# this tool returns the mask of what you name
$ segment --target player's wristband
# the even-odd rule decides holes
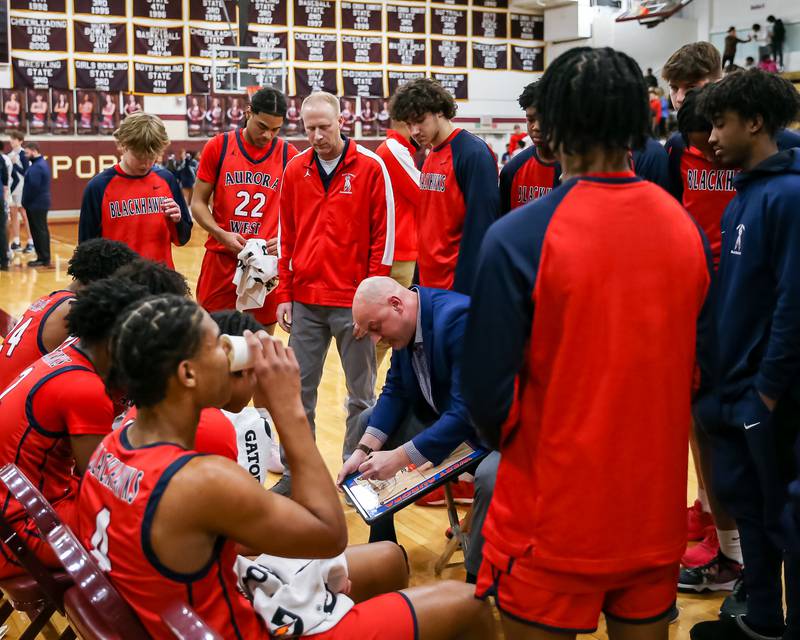
[[[361,450],[362,451],[368,456],[373,452],[373,449],[364,444],[358,444],[356,448],[357,450]]]

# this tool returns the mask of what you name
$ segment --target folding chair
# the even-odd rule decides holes
[[[54,612],[64,613],[63,597],[65,591],[72,583],[67,573],[51,571],[30,550],[22,538],[0,513],[0,536],[4,544],[28,574],[0,581],[0,588],[8,601],[0,607],[0,617],[4,623],[8,618],[12,609],[27,615],[31,622],[21,636],[19,640],[33,640],[51,621]],[[18,491],[22,498],[21,503],[28,514],[40,520],[45,527],[51,527],[59,520],[52,508],[36,489],[14,465],[6,465],[0,471],[0,479],[16,499]],[[76,637],[74,631],[68,628],[59,636],[60,640],[70,640]]]
[[[192,608],[187,605],[179,603],[175,603],[166,609],[161,615],[161,619],[169,628],[178,640],[222,640],[222,637],[207,625]]]
[[[462,522],[459,519],[456,504],[452,496],[451,482],[444,483],[444,491],[448,517],[453,535],[448,541],[444,550],[434,565],[434,573],[438,577],[446,567],[454,566],[461,563],[450,563],[451,558],[456,551],[460,549],[466,554],[468,546],[468,535],[472,517],[472,507],[470,507]]]

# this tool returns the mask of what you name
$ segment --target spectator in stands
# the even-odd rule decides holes
[[[647,72],[644,77],[646,85],[650,89],[654,89],[658,87],[658,79],[654,76],[652,68],[647,68]]]
[[[50,267],[50,236],[47,221],[48,212],[51,205],[51,171],[36,142],[27,141],[22,145],[30,163],[25,178],[22,195],[22,205],[27,213],[29,227],[37,256],[36,260],[28,261],[28,267]]]
[[[728,31],[725,40],[722,64],[723,69],[729,64],[733,64],[736,54],[738,43],[746,43],[752,41],[750,36],[746,40],[738,38],[735,26],[731,26]]]
[[[766,19],[770,25],[768,32],[769,45],[771,50],[772,58],[781,70],[784,65],[783,50],[786,34],[785,26],[782,20],[771,15]]]
[[[755,59],[751,56],[747,56],[746,58],[745,69],[748,70],[754,68],[755,68]]]
[[[779,70],[778,66],[769,54],[762,56],[760,63],[759,61],[758,69],[770,73],[777,73]]]

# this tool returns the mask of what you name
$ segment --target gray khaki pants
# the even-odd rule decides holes
[[[468,552],[465,556],[465,567],[468,573],[478,575],[482,560],[482,550],[484,539],[482,533],[483,526],[493,494],[500,457],[499,452],[493,451],[479,464],[475,472],[475,486],[474,501],[472,507],[472,519],[470,527]]]
[[[363,411],[375,404],[375,389],[377,369],[374,345],[368,337],[357,341],[353,335],[352,308],[310,305],[294,302],[292,308],[292,328],[288,345],[294,350],[300,368],[301,378],[301,400],[313,432],[315,433],[315,419],[318,390],[331,339],[335,340],[344,371],[347,392],[346,407],[347,413],[345,433],[343,444],[343,460],[347,460],[360,439],[358,420]]]

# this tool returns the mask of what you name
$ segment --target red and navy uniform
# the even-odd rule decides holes
[[[499,180],[500,204],[500,213],[503,214],[528,202],[544,196],[549,193],[560,184],[561,167],[557,162],[549,163],[542,161],[537,152],[535,146],[531,145],[510,160],[501,170]]]
[[[238,589],[234,565],[236,558],[236,543],[219,537],[210,558],[202,570],[189,574],[176,572],[163,564],[152,547],[152,525],[161,499],[173,477],[200,454],[170,443],[161,443],[135,448],[126,436],[130,427],[123,427],[105,438],[93,455],[81,486],[78,507],[80,539],[108,574],[113,584],[132,607],[153,638],[165,639],[173,636],[159,616],[165,604],[174,601],[188,603],[208,625],[223,637],[238,640],[268,639],[267,630],[249,602]],[[416,637],[416,621],[409,601],[401,593],[389,593],[354,606],[332,630],[311,636],[316,640],[343,640],[356,637],[368,640],[410,640]]]
[[[291,160],[286,168],[281,197],[279,235],[280,239],[279,286],[275,294],[278,303],[295,301],[303,304],[339,307],[351,307],[356,288],[367,277],[389,275],[394,256],[394,200],[392,186],[386,167],[380,157],[345,136],[342,155],[332,174],[326,174],[318,160],[315,151],[310,147]]]
[[[710,281],[710,264],[700,230],[682,208],[662,189],[629,173],[586,175],[569,180],[553,193],[506,215],[489,229],[482,247],[465,340],[461,390],[475,425],[485,433],[500,436],[501,459],[492,503],[483,530],[485,544],[477,594],[497,591],[499,608],[523,620],[571,631],[592,632],[601,611],[635,622],[662,616],[672,607],[676,593],[675,581],[686,538],[685,496],[690,408],[698,321]],[[647,225],[641,225],[642,212],[647,211]]]
[[[386,139],[376,150],[376,154],[383,160],[389,175],[393,190],[395,209],[395,232],[394,261],[413,261],[417,259],[416,214],[420,201],[420,172],[413,161],[418,148],[412,140],[407,140],[394,130],[388,130]]]
[[[669,189],[668,153],[660,142],[649,136],[644,146],[640,149],[634,150],[631,154],[631,167],[637,176],[654,183],[665,189]]]
[[[475,275],[478,252],[486,230],[497,218],[500,210],[496,160],[484,141],[467,131],[456,128],[444,142],[431,150],[423,165],[421,181],[422,196],[417,218],[418,240],[418,265],[420,284],[427,287],[453,290],[469,295]]]
[[[141,256],[174,267],[170,243],[181,246],[187,243],[191,235],[192,220],[180,187],[174,176],[167,170],[154,168],[142,176],[132,176],[124,173],[119,164],[105,170],[91,179],[84,192],[79,221],[79,242],[99,237],[120,241],[129,246]],[[174,199],[181,209],[181,220],[173,224],[161,211],[161,200],[166,197]]]
[[[43,340],[43,332],[48,318],[59,306],[74,299],[75,293],[68,290],[58,290],[40,298],[29,307],[6,337],[0,348],[0,393],[21,371],[47,353]]]
[[[113,401],[106,395],[104,382],[96,372],[92,363],[76,344],[71,344],[46,355],[24,370],[0,395],[0,465],[13,462],[42,493],[68,525],[73,526],[75,489],[78,481],[74,470],[75,462],[69,438],[76,436],[103,436],[111,431],[114,414]],[[29,545],[39,558],[50,566],[59,566],[47,542],[40,539],[35,524],[26,520],[23,508],[13,499],[4,487],[0,487],[3,515],[17,529],[25,534]],[[4,551],[0,561],[0,578],[24,572]]]
[[[197,178],[213,185],[213,216],[218,225],[225,231],[240,234],[244,239],[259,238],[267,240],[277,236],[280,190],[286,163],[298,153],[293,145],[277,137],[264,149],[247,143],[240,129],[216,136],[205,145]],[[198,302],[209,311],[236,309],[236,287],[232,283],[237,265],[237,257],[210,235],[205,244],[206,251],[198,278],[197,293]],[[263,324],[276,323],[276,296],[268,295],[262,309],[248,311]]]

